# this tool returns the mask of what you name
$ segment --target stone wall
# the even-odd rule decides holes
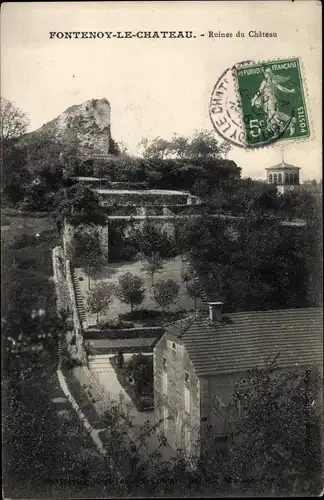
[[[101,250],[103,254],[104,259],[107,263],[108,259],[109,247],[109,241],[108,224],[104,226],[97,225],[96,228],[98,232],[100,240]],[[62,234],[64,254],[66,258],[69,258],[68,252],[70,244],[72,240],[74,232],[74,226],[65,221],[63,227],[63,234]]]
[[[192,199],[189,193],[173,194],[167,194],[153,193],[148,190],[147,192],[134,192],[122,193],[117,190],[107,190],[106,194],[103,190],[99,190],[95,189],[103,206],[107,206],[115,204],[139,206],[152,205],[160,205],[160,206],[180,204],[191,204],[187,201]]]
[[[62,247],[58,246],[52,249],[52,259],[53,277],[55,285],[56,297],[56,307],[58,312],[63,309],[67,311],[68,313],[72,313],[71,301],[66,279],[66,272],[64,255]]]
[[[78,311],[74,286],[73,281],[71,265],[70,260],[66,259],[65,261],[66,269],[66,280],[70,297],[72,310],[72,315],[75,337],[75,349],[78,359],[85,364],[87,363],[87,357],[84,348],[83,330]]]

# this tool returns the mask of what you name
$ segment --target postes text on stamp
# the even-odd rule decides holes
[[[236,87],[239,94],[241,118],[243,123],[245,136],[245,144],[247,148],[262,147],[274,142],[301,139],[307,139],[310,135],[310,127],[301,72],[300,62],[298,58],[247,65],[234,68],[234,77],[236,81]]]

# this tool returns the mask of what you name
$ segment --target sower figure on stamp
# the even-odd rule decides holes
[[[289,124],[290,137],[294,134],[295,128],[296,118],[290,116],[284,113],[279,110],[278,101],[276,95],[278,90],[282,92],[291,94],[295,93],[295,89],[288,89],[280,84],[287,81],[291,78],[278,75],[274,75],[270,68],[264,70],[264,79],[261,84],[259,89],[251,101],[252,106],[258,108],[262,107],[267,117],[267,129],[270,130],[275,126],[279,127],[280,131],[282,128],[282,124]]]

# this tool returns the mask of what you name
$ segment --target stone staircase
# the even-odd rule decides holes
[[[116,374],[110,362],[111,354],[100,354],[96,355],[90,355],[88,358],[88,367],[89,371],[101,390],[108,399],[112,398],[116,398],[120,392],[123,392],[123,388],[118,381]]]
[[[110,357],[113,355],[109,354],[101,354],[99,355],[90,355],[88,358],[88,362],[89,370],[95,377],[97,373],[101,373],[114,372],[114,370],[110,362]]]
[[[202,301],[204,306],[207,306],[210,301],[205,291],[202,286],[198,276],[197,275],[190,261],[187,257],[183,257],[186,264],[186,266],[192,278],[195,282],[199,291],[200,297]]]
[[[87,318],[86,315],[85,307],[84,302],[80,288],[78,276],[77,276],[75,271],[73,271],[73,283],[75,292],[77,307],[79,315],[80,321],[81,323],[85,322]]]

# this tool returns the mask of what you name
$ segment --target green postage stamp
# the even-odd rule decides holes
[[[241,109],[246,147],[261,147],[273,142],[298,139],[310,137],[310,124],[306,106],[304,88],[301,73],[300,61],[297,57],[292,59],[273,61],[236,67],[234,71],[234,76],[241,103]]]

